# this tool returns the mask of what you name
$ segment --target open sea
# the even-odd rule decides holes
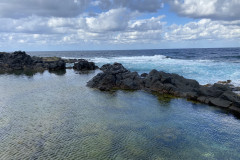
[[[196,160],[200,159],[209,160],[240,160],[240,118],[226,111],[213,107],[179,98],[174,98],[167,96],[150,94],[144,91],[124,91],[104,92],[86,87],[86,82],[101,71],[79,72],[68,68],[65,72],[21,73],[17,72],[13,74],[0,74],[0,160],[31,159],[78,160],[128,160]],[[240,86],[240,48],[221,48],[217,49],[188,49],[109,51],[83,51],[39,52],[27,52],[33,56],[56,56],[66,58],[84,58],[94,62],[99,66],[108,63],[118,62],[123,64],[127,69],[141,73],[155,69],[182,75],[187,78],[197,79],[201,84],[213,83],[225,80],[232,80],[233,85]]]

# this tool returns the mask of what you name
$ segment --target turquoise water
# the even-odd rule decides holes
[[[153,160],[184,159],[240,159],[240,120],[228,113],[216,108],[190,102],[183,99],[173,99],[166,97],[154,95],[143,91],[130,92],[126,91],[106,92],[102,92],[92,89],[86,87],[86,82],[92,78],[99,71],[86,73],[79,73],[72,70],[67,70],[66,74],[62,73],[57,74],[47,72],[34,74],[33,76],[6,74],[0,75],[0,160],[17,159],[132,159],[148,159]]]

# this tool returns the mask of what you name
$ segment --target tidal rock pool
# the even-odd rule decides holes
[[[100,71],[94,71],[86,73],[82,73],[67,69],[66,73],[50,73],[46,71],[42,73],[29,74],[0,74],[0,159],[6,160],[11,159],[120,159],[148,159],[153,160],[176,159],[240,159],[240,120],[231,114],[220,109],[201,104],[190,102],[183,99],[172,98],[164,96],[155,95],[142,91],[137,91],[133,92],[127,91],[103,92],[86,87],[86,83]]]

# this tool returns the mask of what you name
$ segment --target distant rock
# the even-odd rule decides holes
[[[76,70],[83,71],[90,70],[94,70],[98,68],[95,64],[94,62],[88,62],[87,60],[83,59],[77,59],[79,60],[75,63],[74,64],[73,68]]]
[[[32,57],[28,55],[24,52],[20,51],[16,51],[16,52],[10,54],[10,53],[1,52],[0,55],[0,71],[6,71],[4,72],[19,70],[37,70],[37,71],[49,69],[47,70],[60,70],[65,69],[65,63],[61,58],[55,57],[43,57],[45,58],[39,57]]]
[[[231,87],[226,83],[222,84],[216,83],[213,85],[209,85],[205,86],[201,85],[195,80],[185,78],[177,74],[173,74],[167,73],[161,71],[153,70],[148,74],[142,74],[140,77],[137,72],[131,72],[125,68],[119,63],[115,63],[113,64],[108,64],[104,65],[100,68],[103,72],[98,74],[91,80],[87,83],[87,86],[105,91],[107,91],[115,89],[144,90],[152,92],[152,91],[157,92],[163,94],[169,94],[178,97],[186,98],[192,100],[207,104],[229,109],[230,110],[240,113],[240,96],[233,92]]]

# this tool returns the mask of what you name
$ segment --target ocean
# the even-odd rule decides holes
[[[64,58],[83,58],[94,62],[100,66],[107,63],[112,63],[117,62],[121,63],[128,69],[132,71],[136,71],[140,73],[147,72],[153,69],[164,71],[170,73],[176,73],[188,78],[192,79],[196,79],[201,84],[212,84],[221,81],[232,80],[232,84],[240,87],[240,48],[212,48],[208,49],[167,49],[145,50],[134,50],[112,51],[78,51],[46,52],[28,52],[32,55],[39,56],[56,56]]]
[[[101,71],[97,70],[85,73],[67,69],[66,72],[49,72],[20,74],[0,74],[0,160],[25,159],[66,159],[93,160],[97,159],[104,160],[123,160],[127,159],[136,160],[144,159],[151,160],[166,160],[179,159],[190,160],[207,159],[212,160],[227,159],[236,160],[240,159],[240,118],[224,110],[210,106],[164,95],[157,95],[142,91],[120,91],[104,92],[86,87],[86,83]],[[59,52],[27,52],[31,55],[40,56],[55,56],[73,58],[85,58],[95,62],[100,66],[106,63],[120,62],[128,69],[141,73],[156,69],[179,74],[189,78],[197,79],[201,84],[212,83],[222,80],[230,79],[239,86],[240,48],[227,48],[225,49],[191,49],[157,50],[115,51],[93,51]]]

